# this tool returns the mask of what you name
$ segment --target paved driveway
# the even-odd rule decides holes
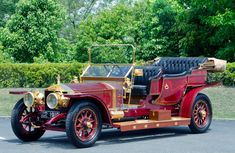
[[[200,134],[190,134],[188,127],[182,127],[164,128],[152,130],[139,131],[122,133],[115,129],[103,130],[101,137],[97,142],[95,146],[90,148],[82,149],[77,149],[72,145],[68,141],[65,133],[57,132],[46,132],[45,134],[39,141],[27,143],[22,142],[15,137],[11,129],[10,123],[10,119],[0,119],[0,153],[235,153],[235,121],[228,121],[214,120],[208,133]]]

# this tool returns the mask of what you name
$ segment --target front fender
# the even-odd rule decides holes
[[[191,118],[192,108],[194,101],[196,97],[200,91],[206,88],[220,85],[220,83],[216,83],[212,84],[208,84],[204,86],[198,87],[195,88],[189,91],[183,98],[181,103],[179,115],[180,117]]]
[[[98,97],[93,95],[87,94],[66,94],[63,96],[68,97],[73,101],[87,99],[85,100],[90,100],[92,102],[96,105],[97,105],[101,112],[102,116],[103,123],[104,123],[112,125],[111,116],[109,110],[104,102]]]

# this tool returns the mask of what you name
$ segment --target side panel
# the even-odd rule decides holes
[[[150,95],[159,95],[161,93],[163,80],[162,78],[158,79],[154,79],[151,81],[150,90]]]
[[[155,102],[156,104],[165,105],[173,105],[179,102],[181,99],[187,87],[187,76],[184,76],[180,77],[164,77],[163,80],[162,86],[161,93],[157,100]]]
[[[201,70],[195,69],[197,70],[192,70],[192,72],[188,77],[188,86],[199,86],[204,85],[206,84],[207,76],[207,71],[205,70]]]
[[[77,84],[71,84],[63,85],[71,89],[75,94],[76,95],[86,95],[86,94],[95,96],[102,100],[105,104],[107,108],[116,108],[121,107],[121,106],[123,103],[123,89],[120,82],[115,83],[117,82],[107,83],[104,82],[100,83],[95,83]]]

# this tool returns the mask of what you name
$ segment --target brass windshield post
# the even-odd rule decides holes
[[[91,64],[91,48],[88,48],[88,56],[89,60],[88,58],[89,62],[88,60],[89,64]]]

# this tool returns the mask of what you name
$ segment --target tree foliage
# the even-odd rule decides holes
[[[89,15],[93,15],[97,13],[105,8],[109,7],[113,2],[117,2],[119,0],[60,0],[60,3],[63,5],[66,10],[66,17],[65,26],[63,27],[61,32],[65,38],[69,40],[73,43],[75,42],[76,38],[76,31],[81,21],[82,21],[86,20]]]
[[[235,44],[234,35],[235,30],[234,22],[235,18],[234,1],[225,0],[209,1],[200,0],[196,1],[176,0],[158,0],[156,1],[139,1],[131,5],[124,3],[120,3],[111,9],[104,10],[96,15],[91,16],[88,20],[82,22],[78,28],[77,37],[77,60],[82,61],[86,61],[86,48],[93,43],[131,43],[138,47],[137,56],[137,60],[150,60],[158,56],[198,56],[217,57],[231,61],[235,61]]]
[[[77,40],[77,55],[79,61],[86,61],[86,50],[90,45],[94,43],[98,44],[111,43],[129,43],[133,44],[138,47],[137,56],[137,60],[150,60],[158,56],[177,56],[178,52],[176,43],[177,39],[173,39],[175,35],[172,30],[175,23],[175,19],[177,14],[177,8],[180,8],[176,2],[169,0],[165,1],[163,0],[152,2],[147,2],[145,1],[137,3],[133,5],[128,5],[125,3],[120,3],[111,9],[108,9],[98,14],[98,15],[89,17],[87,20],[81,23],[78,29]]]
[[[234,38],[235,26],[235,17],[234,13],[235,9],[235,5],[234,1],[227,0],[207,1],[201,0],[193,1],[179,0],[179,3],[184,7],[184,11],[182,13],[178,13],[177,17],[178,17],[176,26],[179,31],[180,35],[179,45],[181,51],[183,55],[190,56],[214,56],[225,59],[229,61],[235,61],[235,46],[234,42],[235,42]]]
[[[6,26],[5,25],[5,24],[9,17],[13,14],[14,14],[15,10],[16,4],[18,1],[19,0],[0,0],[0,5],[1,3],[0,8],[0,27]]]
[[[15,61],[20,62],[33,62],[33,58],[41,56],[50,61],[60,61],[61,57],[67,54],[67,50],[60,50],[60,44],[62,40],[59,37],[59,33],[64,21],[64,13],[62,7],[55,2],[57,1],[51,0],[21,0],[17,5],[15,14],[11,16],[7,23],[5,28],[1,30],[1,36],[2,44],[8,53],[13,57]]]
[[[235,61],[235,7],[234,1],[228,0],[215,0],[211,1],[199,0],[195,1],[181,0],[85,0],[21,0],[17,3],[18,0],[1,0],[2,4],[0,7],[0,26],[5,27],[0,30],[1,54],[4,55],[4,59],[12,59],[16,62],[35,62],[39,63],[46,62],[55,62],[76,60],[82,62],[87,61],[87,48],[94,44],[129,43],[137,47],[137,60],[151,60],[158,56],[201,56],[216,57],[228,60],[229,62]],[[125,54],[114,54],[110,57],[107,52],[110,50],[117,50],[116,48],[102,49],[104,51],[99,54],[93,54],[96,60],[108,61],[108,59],[121,62],[127,59],[131,52],[130,48],[120,49],[118,50],[127,50]]]

